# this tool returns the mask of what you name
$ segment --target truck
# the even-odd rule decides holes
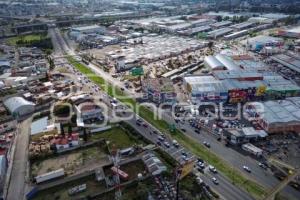
[[[65,175],[64,170],[65,169],[61,168],[60,169],[53,171],[43,174],[39,175],[35,177],[35,180],[37,184],[50,180],[61,177]]]

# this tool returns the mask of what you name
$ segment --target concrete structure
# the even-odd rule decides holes
[[[28,101],[21,97],[11,97],[7,99],[4,102],[5,107],[6,107],[13,116],[17,118],[25,116],[34,112],[35,106],[35,104],[29,101]]]

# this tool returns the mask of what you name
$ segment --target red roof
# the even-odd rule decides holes
[[[71,140],[71,141],[78,140],[79,138],[79,133],[72,133],[70,137],[67,135],[66,134],[63,138],[61,135],[56,138],[51,140],[51,144],[62,145],[68,144],[68,141]]]
[[[1,148],[0,146],[0,155],[5,155],[7,151],[7,149],[5,148]]]

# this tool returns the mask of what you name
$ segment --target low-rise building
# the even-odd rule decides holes
[[[20,118],[30,114],[34,112],[35,108],[35,104],[29,101],[28,101],[21,97],[10,97],[4,101],[4,105],[15,118]]]
[[[262,107],[258,105],[252,105],[251,114],[255,113],[257,117],[256,120],[265,131],[269,133],[286,133],[291,132],[300,133],[300,97],[293,97],[289,98],[284,99],[286,100],[270,101],[262,102]]]
[[[154,79],[148,78],[150,79],[144,79],[142,82],[142,88],[146,95],[147,95],[147,99],[148,99],[158,104],[164,103],[168,103],[172,104],[176,102],[176,93],[175,93],[172,81],[168,78],[164,78]]]

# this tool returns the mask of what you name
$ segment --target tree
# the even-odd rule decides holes
[[[222,16],[217,16],[216,19],[219,23],[220,22],[222,21]]]

